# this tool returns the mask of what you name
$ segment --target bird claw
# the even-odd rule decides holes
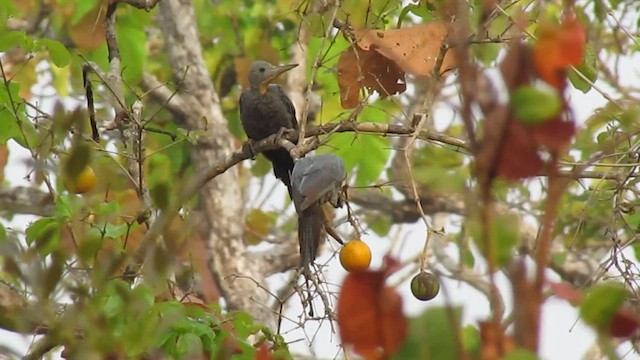
[[[255,146],[256,142],[254,140],[250,139],[248,139],[245,144],[245,146],[247,146],[251,155],[251,159],[254,160],[256,159],[257,154],[255,150]]]
[[[282,139],[287,137],[288,135],[296,132],[296,130],[294,129],[282,127],[278,130],[276,137],[278,139]]]
[[[345,203],[346,197],[342,190],[344,189],[342,189],[338,191],[332,191],[329,195],[329,197],[327,201],[335,208],[341,208]]]

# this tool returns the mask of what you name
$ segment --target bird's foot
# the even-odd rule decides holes
[[[249,139],[245,142],[244,146],[246,146],[247,147],[249,152],[251,155],[251,159],[254,160],[255,160],[257,154],[255,150],[255,146],[256,142],[254,140],[250,139]],[[245,151],[247,151],[243,149],[243,153]]]
[[[294,160],[296,160],[300,157],[295,153],[295,148],[296,148],[295,144],[287,139],[287,135],[291,133],[296,130],[281,127],[276,134],[276,143],[278,144],[288,151]]]
[[[297,130],[290,128],[281,127],[278,131],[276,136],[277,136],[278,139],[286,139],[286,136],[287,138],[289,134],[292,134],[296,132]]]

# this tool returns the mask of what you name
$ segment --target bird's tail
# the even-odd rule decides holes
[[[316,258],[320,242],[323,218],[320,203],[314,203],[301,213],[298,218],[298,231],[301,259],[299,264],[307,270],[309,269],[309,264]]]

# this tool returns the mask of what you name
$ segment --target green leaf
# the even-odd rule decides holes
[[[371,229],[375,233],[379,236],[383,237],[388,235],[392,225],[393,225],[388,215],[379,213],[374,213],[370,215],[368,213],[365,217],[365,222]]]
[[[317,37],[324,37],[328,20],[322,14],[316,13],[312,13],[305,16],[304,21],[307,27],[310,36]]]
[[[0,88],[0,104],[4,105],[7,109],[7,111],[13,110],[13,104],[20,101],[19,91],[20,89],[20,84],[13,81],[9,81],[6,86],[3,82]]]
[[[12,0],[0,0],[0,24],[6,24],[6,21],[10,18],[14,16],[16,10]]]
[[[238,311],[233,314],[233,318],[232,322],[234,327],[237,332],[239,338],[246,338],[253,333],[253,321],[252,317],[248,314],[242,311]]]
[[[115,201],[109,201],[111,202],[106,202],[100,203],[96,206],[95,210],[96,214],[101,215],[112,215],[117,214],[120,210],[120,206],[119,202]]]
[[[34,148],[38,142],[38,136],[37,132],[33,123],[28,119],[23,111],[19,111],[18,114],[17,113],[20,126],[20,134],[13,138],[17,143],[26,149]]]
[[[20,136],[20,129],[14,116],[9,110],[5,109],[0,109],[0,129],[3,129],[0,132],[0,143],[4,144],[10,139]],[[2,91],[0,89],[0,94]]]
[[[623,285],[613,282],[608,282],[596,286],[588,293],[582,302],[580,308],[580,315],[585,322],[599,330],[605,330],[609,325],[615,313],[623,303],[627,297],[627,293]]]
[[[562,102],[558,93],[552,90],[543,90],[528,85],[520,87],[514,91],[511,97],[511,105],[516,118],[523,123],[531,125],[542,123],[558,115],[562,109]]]
[[[502,48],[500,44],[494,43],[486,43],[482,44],[472,44],[472,51],[475,56],[480,62],[486,66],[492,65],[496,60]]]
[[[0,51],[6,51],[11,49],[17,46],[22,48],[26,50],[27,45],[28,41],[27,40],[27,36],[26,32],[22,31],[0,31]]]
[[[586,93],[590,90],[592,86],[591,84],[597,80],[598,74],[598,68],[594,49],[591,45],[587,44],[585,48],[585,53],[582,62],[576,68],[579,72],[587,78],[590,82],[586,81],[575,71],[573,69],[568,72],[568,77],[573,86],[584,93]]]
[[[537,360],[540,358],[537,356],[533,353],[527,350],[521,349],[517,349],[515,350],[510,352],[502,359],[505,360]]]
[[[450,193],[463,191],[468,177],[468,170],[464,166],[464,159],[461,153],[457,152],[445,147],[433,146],[428,145],[423,147],[416,152],[412,163],[413,177],[419,184],[427,186],[434,191]]]
[[[165,209],[169,204],[171,192],[171,188],[168,182],[160,182],[154,184],[150,188],[150,195],[152,200],[155,207],[159,209]]]
[[[262,154],[256,157],[256,160],[251,167],[251,172],[254,176],[258,177],[262,177],[269,173],[271,171],[272,167],[272,166],[268,159]]]
[[[57,220],[61,222],[71,217],[72,213],[72,209],[71,196],[69,195],[60,195],[56,197],[55,206],[55,216]]]
[[[71,19],[71,25],[75,25],[86,15],[94,8],[97,6],[99,0],[82,0],[80,1],[74,1],[74,11],[73,15]]]
[[[328,148],[336,155],[340,157],[344,160],[347,171],[357,170],[355,182],[355,186],[363,186],[371,184],[377,180],[383,170],[389,156],[389,139],[385,137],[365,135],[363,134],[341,133],[331,137]],[[388,121],[389,117],[389,113],[382,109],[369,107],[363,111],[361,116],[369,121],[379,122]],[[324,153],[329,152],[327,148],[321,148],[319,153]]]
[[[384,168],[389,156],[389,139],[384,137],[363,135],[345,134],[338,134],[337,140],[329,142],[333,145],[338,145],[335,155],[340,156],[345,162],[347,169],[357,169],[355,181],[355,186],[364,186],[376,182]]]
[[[179,336],[176,344],[176,348],[177,354],[179,358],[188,358],[195,355],[201,355],[203,347],[199,336],[191,333],[187,333]]]
[[[428,22],[436,19],[432,12],[433,8],[429,8],[429,3],[420,2],[420,4],[410,4],[404,7],[400,13],[398,20],[397,28],[401,28],[402,23],[407,15],[410,13],[423,19],[424,22]]]
[[[73,146],[68,157],[64,163],[63,174],[64,179],[76,179],[85,168],[89,165],[91,157],[91,148],[86,144],[81,142]]]
[[[91,227],[85,235],[82,240],[78,242],[78,248],[77,252],[80,259],[84,261],[90,261],[94,260],[97,253],[101,250],[103,242],[103,237],[102,233],[99,229],[95,227]]]
[[[7,234],[6,229],[2,223],[0,223],[0,243],[1,243],[7,240]]]
[[[410,320],[408,336],[402,347],[391,359],[420,359],[424,360],[457,359],[461,358],[461,349],[459,349],[456,339],[460,337],[460,324],[461,312],[460,308],[453,308],[439,307],[426,310],[421,316]]]
[[[618,118],[622,129],[629,131],[633,131],[637,125],[637,122],[640,117],[640,105],[635,104],[631,105],[627,108],[620,114]]]
[[[116,225],[111,223],[107,223],[105,226],[105,237],[112,238],[117,238],[126,234],[128,230],[129,225],[128,224],[124,224]]]
[[[133,297],[141,304],[143,309],[145,310],[151,307],[155,303],[155,298],[152,289],[146,285],[142,284],[135,287],[132,292]]]
[[[147,37],[141,22],[133,15],[120,18],[118,23],[117,32],[121,52],[123,72],[123,78],[127,81],[135,84],[141,79],[147,56],[147,45],[146,43]],[[135,11],[144,17],[144,11]]]
[[[499,214],[492,219],[490,233],[491,248],[492,256],[499,266],[505,265],[513,256],[515,246],[518,244],[519,236],[519,220],[517,216],[510,214]],[[487,257],[487,239],[483,238],[482,224],[478,221],[469,221],[469,230],[476,244],[484,256]]]
[[[124,310],[127,305],[121,297],[117,294],[113,294],[108,296],[102,307],[103,314],[108,318],[113,318],[118,316]]]
[[[59,246],[60,238],[60,234],[59,229],[61,224],[54,218],[50,217],[45,217],[30,224],[25,233],[26,237],[26,241],[28,245],[35,245],[42,255],[46,255],[50,253]]]
[[[71,56],[67,48],[60,42],[56,40],[48,39],[41,39],[40,42],[43,45],[48,49],[52,62],[58,67],[64,67],[68,65],[71,61]]]
[[[63,273],[65,269],[65,260],[60,251],[52,252],[50,263],[46,270],[40,287],[38,290],[42,292],[38,295],[42,298],[48,298],[55,289],[60,282]]]
[[[480,356],[482,343],[478,329],[472,325],[466,325],[462,331],[462,341],[465,351],[473,355],[472,358],[479,358]]]

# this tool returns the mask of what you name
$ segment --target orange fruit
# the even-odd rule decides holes
[[[371,261],[371,251],[367,244],[360,240],[356,239],[348,242],[341,248],[339,255],[340,262],[344,269],[350,272],[355,271],[360,271],[368,269]]]
[[[87,165],[78,175],[75,179],[65,179],[65,185],[69,191],[78,194],[82,194],[92,190],[96,183],[96,175],[94,171],[91,167]]]

